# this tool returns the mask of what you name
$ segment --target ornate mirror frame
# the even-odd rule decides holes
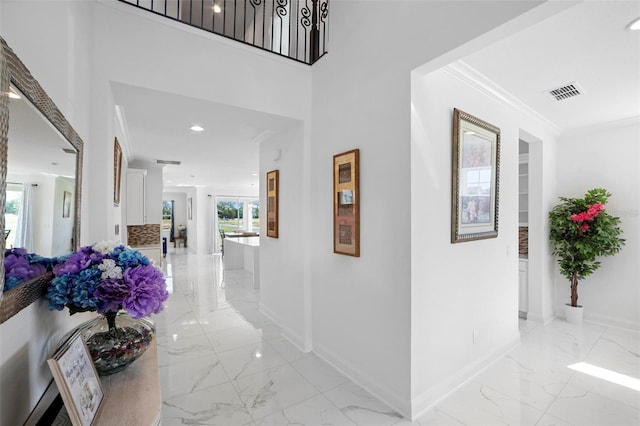
[[[0,208],[0,212],[4,212],[6,199],[6,187],[9,119],[9,90],[11,84],[19,90],[60,133],[77,152],[76,159],[76,168],[75,203],[72,250],[77,250],[80,239],[80,225],[82,182],[83,142],[79,136],[61,112],[2,37],[0,37]],[[51,273],[44,274],[3,293],[4,281],[4,262],[5,240],[0,237],[0,324],[45,294],[47,285],[52,277]],[[5,215],[0,213],[0,228],[5,229]]]

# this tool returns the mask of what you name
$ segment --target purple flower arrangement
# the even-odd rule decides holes
[[[50,310],[63,310],[65,306],[69,308],[71,314],[87,311],[97,311],[101,313],[116,312],[121,309],[125,310],[134,318],[141,318],[163,310],[163,303],[168,297],[165,281],[161,271],[149,261],[149,259],[138,251],[124,246],[102,241],[94,245],[82,247],[76,252],[61,258],[53,268],[54,277],[47,292]]]
[[[52,269],[57,260],[56,258],[46,258],[33,253],[27,253],[27,250],[23,248],[13,248],[5,251],[4,261],[5,269],[5,283],[3,291],[8,291],[18,286],[24,282],[39,276]]]

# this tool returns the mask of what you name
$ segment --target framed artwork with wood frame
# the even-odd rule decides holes
[[[279,170],[274,170],[267,173],[267,237],[278,238],[279,225],[278,218],[278,200],[279,178]]]
[[[76,331],[55,353],[48,363],[70,419],[73,425],[88,426],[94,424],[104,398],[104,390],[88,351],[79,331]]]
[[[498,237],[500,141],[500,132],[499,128],[460,110],[454,108],[453,125],[452,186],[452,200],[451,215],[452,219],[451,236],[451,242],[456,243]]]
[[[114,140],[114,205],[119,207],[120,201],[121,176],[122,162],[122,151],[118,141],[117,136]]]
[[[359,148],[346,152],[334,155],[333,160],[334,171],[333,175],[334,221],[334,253],[348,255],[356,257],[360,257],[360,234],[359,183]]]

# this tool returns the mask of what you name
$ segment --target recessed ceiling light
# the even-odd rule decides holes
[[[198,125],[192,125],[189,129],[195,132],[201,132],[205,130],[204,128]]]
[[[636,18],[635,20],[630,23],[627,27],[628,30],[640,30],[640,18]]]
[[[218,4],[214,4],[213,9],[214,12],[218,14],[219,13],[221,13],[222,9]]]

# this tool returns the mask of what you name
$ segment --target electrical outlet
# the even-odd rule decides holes
[[[475,344],[479,342],[479,334],[477,329],[474,329],[473,332],[473,343]]]

